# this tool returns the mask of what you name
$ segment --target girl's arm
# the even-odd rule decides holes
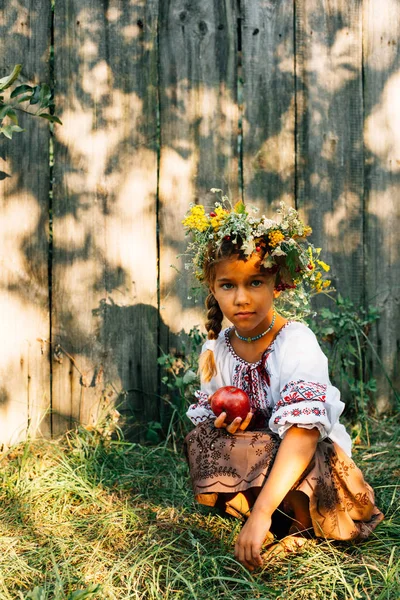
[[[319,437],[319,432],[317,428],[307,429],[298,427],[294,425],[286,433],[280,445],[270,473],[256,501],[250,516],[242,529],[235,546],[235,557],[250,570],[262,565],[262,560],[260,554],[262,545],[270,528],[272,514],[277,508],[307,467],[314,455]]]

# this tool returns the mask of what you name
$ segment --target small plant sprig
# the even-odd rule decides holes
[[[309,325],[321,342],[329,361],[330,376],[334,384],[349,395],[347,406],[348,413],[352,420],[357,419],[354,429],[356,436],[355,442],[361,442],[361,437],[365,435],[368,445],[370,444],[368,421],[372,408],[372,395],[376,390],[376,381],[368,372],[366,359],[368,352],[374,350],[369,335],[372,326],[379,318],[379,312],[376,307],[370,306],[356,309],[352,302],[338,294],[335,300],[335,309],[325,307],[320,309],[316,317],[308,319]]]
[[[0,134],[12,140],[13,134],[25,131],[19,125],[17,111],[21,112],[45,119],[50,122],[62,124],[61,120],[55,115],[49,111],[54,107],[53,93],[48,84],[44,83],[34,86],[26,84],[19,85],[12,90],[7,101],[2,93],[10,89],[14,84],[18,78],[22,69],[22,65],[18,64],[14,68],[11,74],[0,79]],[[27,110],[20,105],[38,107],[35,112]]]
[[[158,363],[161,367],[163,372],[161,380],[166,389],[162,397],[168,407],[169,419],[166,436],[166,441],[172,441],[175,447],[177,441],[183,439],[184,435],[190,431],[190,423],[186,416],[187,409],[193,401],[194,393],[200,386],[198,371],[198,359],[201,347],[207,335],[200,332],[199,328],[195,326],[189,332],[188,336],[189,340],[187,344],[182,343],[182,350],[178,353],[164,353],[158,359]],[[158,431],[162,429],[162,425],[157,423],[150,423],[147,435],[149,441],[157,442]]]

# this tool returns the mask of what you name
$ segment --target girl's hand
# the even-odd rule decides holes
[[[271,517],[267,513],[259,512],[254,508],[252,513],[243,527],[239,535],[235,545],[235,558],[245,566],[249,570],[253,572],[254,568],[262,566],[263,562],[261,556],[261,552],[262,546],[267,537],[271,537],[271,543],[273,539],[272,533],[268,535],[271,524]]]
[[[239,429],[244,431],[248,426],[253,416],[253,412],[249,412],[244,420],[239,417],[235,418],[229,425],[225,421],[226,417],[226,413],[222,412],[214,421],[214,426],[217,428],[226,428],[228,433],[233,434]]]

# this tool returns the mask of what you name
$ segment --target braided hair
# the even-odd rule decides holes
[[[223,314],[215,297],[211,291],[207,297],[205,303],[207,310],[207,320],[205,325],[208,335],[208,339],[217,339],[222,327]],[[199,367],[202,378],[205,382],[209,382],[213,376],[217,375],[217,370],[213,352],[211,350],[207,350],[201,354],[199,361]]]

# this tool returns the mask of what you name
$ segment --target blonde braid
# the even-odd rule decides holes
[[[208,339],[217,339],[222,327],[223,314],[216,299],[212,293],[210,292],[206,299],[207,319],[205,326],[208,333]],[[202,353],[199,359],[199,368],[201,377],[204,382],[208,382],[217,374],[217,370],[213,352],[211,350],[207,350]]]

